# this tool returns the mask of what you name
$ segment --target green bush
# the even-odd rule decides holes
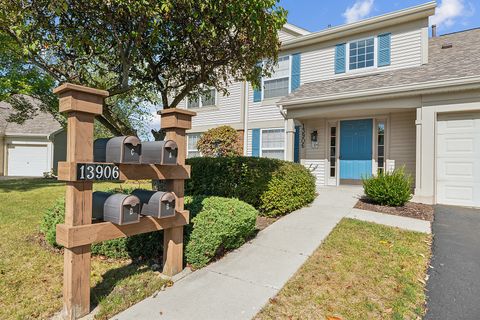
[[[241,146],[239,142],[239,136],[236,130],[229,126],[219,126],[211,129],[202,134],[196,146],[203,156],[210,157],[214,157],[237,156],[241,154]]]
[[[220,158],[197,158],[187,159],[187,164],[192,166],[190,179],[186,181],[185,192],[189,195],[196,195],[217,196],[231,198],[237,198],[250,204],[261,211],[265,215],[273,215],[284,214],[300,208],[313,201],[315,194],[315,181],[309,170],[299,164],[273,159],[249,157],[224,157]]]
[[[261,196],[261,203],[260,210],[269,216],[274,216],[283,215],[303,207],[307,203],[313,201],[315,197],[315,178],[302,165],[284,165],[274,172],[267,189]]]
[[[412,197],[412,190],[413,180],[411,175],[405,173],[405,167],[402,167],[391,172],[380,173],[376,176],[371,177],[363,180],[364,191],[367,198],[371,201],[377,204],[396,207],[405,205]]]
[[[187,262],[195,268],[199,268],[204,266],[217,256],[226,251],[237,248],[244,244],[247,238],[252,235],[255,229],[257,210],[248,204],[236,199],[230,199],[218,197],[209,197],[203,199],[200,203],[196,203],[196,210],[201,209],[196,214],[192,220],[193,226],[186,248],[186,256]]]

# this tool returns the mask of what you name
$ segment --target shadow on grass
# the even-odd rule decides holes
[[[96,284],[91,290],[91,308],[92,310],[99,305],[101,301],[111,294],[115,289],[118,283],[124,279],[150,271],[150,268],[147,263],[143,264],[131,263],[131,264],[118,268],[107,271],[102,277],[102,281]],[[118,294],[122,295],[122,292],[118,292]]]
[[[59,186],[64,185],[64,182],[59,181],[51,179],[35,178],[22,178],[20,179],[10,179],[0,180],[0,192],[6,192],[4,193],[13,192],[22,192],[29,191],[41,188],[48,187]]]

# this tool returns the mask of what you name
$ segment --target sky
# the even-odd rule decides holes
[[[394,0],[337,0],[333,1],[319,0],[280,0],[280,5],[289,11],[288,22],[311,31],[319,31],[328,27],[329,25],[336,26],[391,12],[418,5],[428,2],[428,0],[404,0],[400,1]],[[449,33],[473,28],[480,27],[480,0],[437,0],[437,7],[435,16],[430,18],[430,24],[436,24],[439,34]]]

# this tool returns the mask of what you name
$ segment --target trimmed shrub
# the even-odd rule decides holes
[[[203,156],[210,157],[216,157],[237,156],[241,154],[241,146],[239,142],[239,137],[237,131],[233,128],[229,126],[219,126],[211,129],[202,134],[196,146]]]
[[[273,175],[268,185],[267,189],[261,196],[261,203],[260,208],[262,212],[269,216],[274,216],[283,215],[303,207],[304,205],[313,201],[315,197],[315,179],[310,172],[300,165],[282,165]]]
[[[375,176],[363,180],[363,185],[365,194],[368,199],[376,204],[396,207],[405,205],[412,197],[412,192],[413,180],[411,175],[405,173],[405,167],[400,167],[402,168],[396,169],[392,172],[382,172]]]
[[[206,265],[213,259],[226,251],[240,247],[255,230],[255,225],[258,211],[250,205],[240,200],[217,197],[210,197],[202,199],[200,203],[197,202],[194,210],[199,210],[192,219],[193,225],[186,248],[186,258],[188,263],[195,268],[200,268]]]
[[[315,196],[315,181],[309,170],[299,164],[273,159],[249,157],[225,157],[221,158],[197,158],[187,159],[187,164],[192,165],[191,179],[186,180],[185,190],[188,195],[196,195],[217,196],[231,198],[237,198],[250,204],[261,211],[265,215],[271,215],[285,214],[302,207],[311,202]]]

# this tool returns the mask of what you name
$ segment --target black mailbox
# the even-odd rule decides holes
[[[93,192],[92,213],[92,218],[99,220],[108,221],[118,225],[122,225],[138,223],[140,219],[140,209],[141,205],[138,197],[132,195],[118,194],[114,194],[103,192]]]
[[[176,198],[175,194],[170,192],[152,191],[136,189],[131,193],[139,198],[142,205],[141,214],[158,218],[166,218],[175,216],[175,212]]]
[[[178,148],[176,142],[170,140],[165,141],[157,141],[143,142],[142,145],[141,163],[146,164],[176,165],[177,163]]]
[[[111,138],[99,138],[101,139],[96,139],[94,142],[94,161],[97,162],[106,162],[106,156],[107,144],[110,139]]]

